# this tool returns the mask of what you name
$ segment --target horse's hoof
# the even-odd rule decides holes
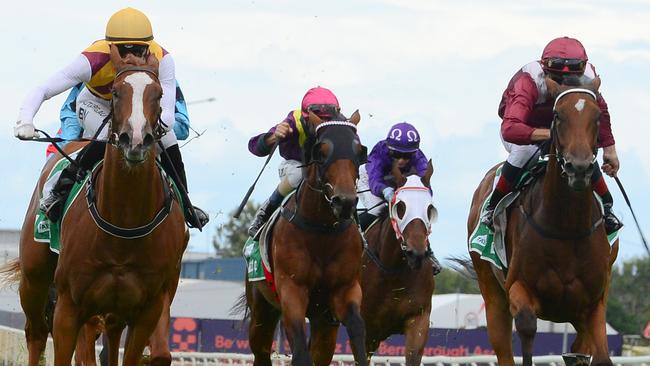
[[[578,353],[567,353],[562,355],[564,361],[566,366],[589,366],[591,357],[590,355]]]

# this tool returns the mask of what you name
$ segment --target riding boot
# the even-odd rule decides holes
[[[442,269],[442,267],[440,263],[435,256],[433,252],[434,251],[430,251],[430,258],[432,262],[433,274],[434,276],[440,273]]]
[[[361,230],[365,232],[368,228],[368,227],[379,217],[369,212],[364,212],[359,215],[359,223]]]
[[[186,175],[184,165],[178,144],[176,144],[165,149],[166,153],[161,155],[161,164],[166,173],[172,177],[181,190],[186,193],[185,204],[185,219],[189,227],[201,229],[209,222],[209,215],[203,210],[193,205],[189,200]]]
[[[81,150],[77,156],[74,163],[70,163],[67,167],[62,170],[58,179],[48,196],[43,198],[39,205],[39,209],[42,210],[51,222],[57,222],[61,217],[63,204],[66,200],[71,189],[76,182],[83,180],[87,171],[103,158],[105,147],[105,142],[92,141]]]
[[[494,212],[497,205],[507,194],[511,192],[514,187],[514,184],[517,180],[522,170],[522,168],[515,167],[506,160],[501,169],[501,174],[495,188],[492,193],[489,199],[488,204],[480,218],[480,223],[487,226],[490,230],[494,231]]]
[[[608,235],[620,229],[624,226],[620,220],[616,217],[612,211],[613,203],[607,203],[603,204],[604,212],[604,223],[606,232]]]
[[[269,199],[267,199],[257,211],[252,223],[249,228],[248,231],[249,236],[254,239],[258,239],[259,231],[270,218],[275,211],[281,204],[284,198],[277,189],[273,193]]]

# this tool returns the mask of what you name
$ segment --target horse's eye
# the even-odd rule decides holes
[[[118,98],[119,96],[118,92],[116,90],[112,90],[112,94],[113,98]]]
[[[404,218],[406,211],[406,205],[403,201],[399,201],[396,205],[397,214],[400,220]]]

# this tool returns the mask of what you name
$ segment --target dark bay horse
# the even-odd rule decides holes
[[[362,366],[366,365],[364,324],[360,314],[362,292],[359,282],[359,271],[362,252],[361,238],[352,216],[357,203],[356,186],[361,146],[356,133],[356,126],[361,118],[356,111],[348,121],[339,115],[340,121],[322,121],[312,112],[309,117],[309,128],[315,141],[306,145],[307,153],[305,179],[283,211],[272,232],[271,261],[277,294],[272,292],[266,281],[246,282],[246,299],[250,312],[249,336],[251,349],[255,356],[254,366],[270,366],[273,336],[277,323],[281,317],[291,348],[293,364],[305,366],[328,366],[334,353],[340,320],[347,329],[356,362]],[[310,320],[310,340],[307,344],[305,316]]]
[[[155,128],[159,119],[162,90],[157,74],[158,64],[153,56],[142,62],[120,58],[116,48],[111,47],[111,59],[117,72],[113,87],[112,118],[110,125],[110,143],[106,146],[104,163],[93,175],[95,209],[93,214],[84,199],[74,200],[61,222],[61,249],[58,259],[45,244],[35,242],[33,238],[35,217],[41,189],[53,162],[47,163],[35,190],[21,232],[19,260],[2,271],[14,273],[20,277],[19,293],[26,318],[25,330],[29,353],[29,366],[37,365],[45,347],[48,331],[44,316],[49,285],[54,281],[58,293],[53,326],[56,365],[70,365],[79,329],[95,315],[105,315],[110,350],[109,363],[116,366],[120,333],[128,325],[124,365],[137,365],[150,336],[156,346],[152,354],[152,364],[170,365],[171,360],[166,337],[169,327],[169,308],[178,284],[181,256],[187,244],[188,236],[181,208],[172,195],[155,162]],[[75,146],[71,144],[66,150],[71,151]],[[82,193],[88,190],[87,184]]]
[[[365,234],[368,244],[362,259],[361,282],[363,297],[361,310],[366,326],[366,348],[370,356],[378,347],[380,342],[393,334],[406,334],[405,364],[411,366],[419,366],[428,336],[431,307],[431,299],[435,285],[432,267],[427,259],[430,251],[428,237],[432,223],[438,214],[433,204],[430,189],[430,178],[434,170],[430,160],[428,168],[422,179],[415,174],[405,178],[395,165],[392,170],[397,186],[394,202],[389,211],[389,216],[383,218],[368,229]]]
[[[478,253],[470,252],[485,303],[489,338],[501,365],[514,365],[511,339],[513,317],[521,342],[524,365],[531,365],[537,317],[556,322],[569,322],[577,329],[577,337],[571,348],[572,352],[593,355],[592,365],[612,365],[608,352],[606,333],[605,313],[612,266],[618,251],[618,241],[610,248],[602,221],[601,211],[590,184],[590,177],[595,166],[598,126],[600,111],[596,99],[600,82],[598,78],[589,85],[579,88],[561,86],[549,78],[546,82],[550,96],[555,99],[555,118],[551,128],[550,156],[545,175],[525,190],[509,209],[507,230],[505,239],[508,263],[504,283],[497,279],[498,270],[479,258]],[[494,167],[487,174],[474,194],[468,221],[468,229],[470,234],[479,220],[480,207],[490,192],[495,173]]]

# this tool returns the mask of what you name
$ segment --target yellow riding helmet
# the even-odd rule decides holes
[[[115,44],[136,44],[149,45],[153,39],[153,35],[151,23],[145,14],[136,9],[128,7],[118,11],[112,15],[108,22],[106,27],[105,40]]]

